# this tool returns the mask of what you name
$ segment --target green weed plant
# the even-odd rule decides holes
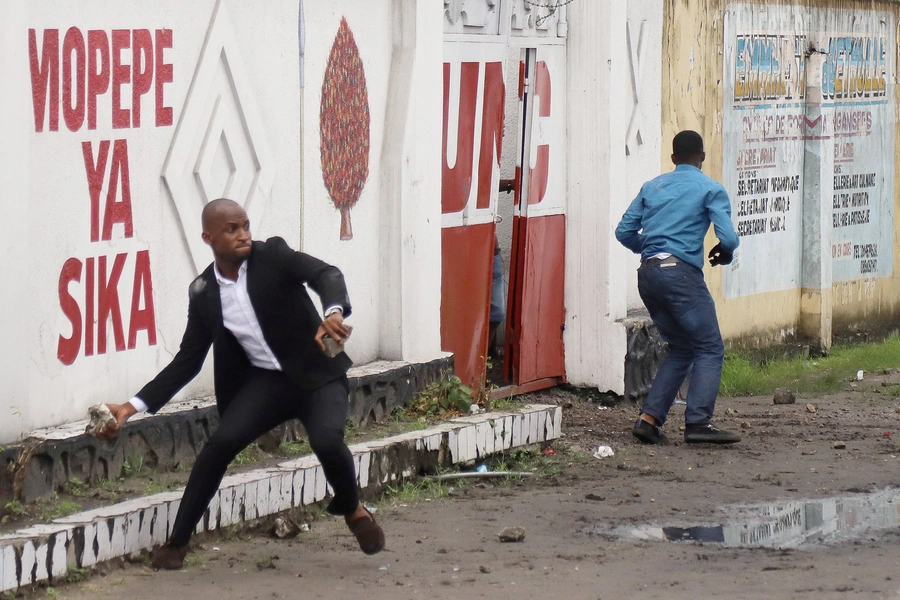
[[[139,477],[143,474],[145,463],[145,459],[143,454],[139,452],[133,452],[127,456],[123,464],[123,472],[126,477]]]
[[[385,498],[397,504],[413,504],[428,499],[434,499],[441,498],[447,495],[447,489],[440,481],[426,479],[425,480],[415,481],[407,480],[395,486],[388,486],[384,494]]]
[[[260,458],[261,451],[258,445],[257,446],[254,442],[242,450],[238,453],[232,462],[233,465],[243,466],[257,462]]]
[[[471,388],[463,384],[459,377],[454,374],[444,373],[439,380],[431,383],[417,396],[409,403],[409,411],[415,414],[422,414],[430,416],[448,416],[454,414],[468,414],[473,402],[472,397],[473,392]]]
[[[857,371],[861,370],[865,373],[873,373],[892,368],[900,368],[900,337],[891,337],[883,342],[834,347],[827,356],[807,359],[801,358],[755,362],[742,353],[727,354],[724,362],[720,392],[724,396],[747,396],[772,394],[776,388],[785,387],[797,393],[832,393],[842,390],[848,380],[856,378]]]
[[[13,500],[5,504],[4,507],[3,512],[14,517],[18,517],[23,515],[27,513],[25,505],[21,502],[17,500]]]
[[[306,451],[306,447],[302,441],[284,441],[279,446],[279,451],[283,454],[289,456],[293,456],[301,454]]]

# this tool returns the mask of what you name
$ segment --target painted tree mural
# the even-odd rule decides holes
[[[341,213],[340,240],[352,240],[350,209],[357,203],[367,179],[370,141],[370,118],[364,69],[359,51],[346,19],[342,18],[340,26],[331,49],[323,81],[320,111],[320,130],[321,162],[325,186],[335,206]]]

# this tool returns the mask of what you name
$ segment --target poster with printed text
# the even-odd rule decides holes
[[[803,226],[808,227],[807,240],[828,238],[834,283],[888,276],[892,273],[894,129],[893,97],[895,28],[890,13],[811,9],[804,7],[733,4],[727,8],[724,36],[723,183],[732,201],[732,218],[741,242],[734,263],[725,269],[722,288],[726,298],[801,288],[804,253],[819,253],[819,244],[804,244]],[[821,80],[822,110],[808,110],[808,86]],[[830,173],[821,173],[818,181],[804,181],[805,161],[816,160]],[[824,212],[828,214],[827,235],[819,235],[818,222]]]

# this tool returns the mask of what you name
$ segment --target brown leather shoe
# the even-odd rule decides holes
[[[151,565],[154,569],[179,570],[183,568],[185,558],[189,550],[189,546],[178,547],[172,546],[169,542],[153,552]]]
[[[373,555],[383,550],[385,546],[385,537],[382,528],[378,525],[370,512],[363,507],[367,516],[362,516],[348,523],[349,528],[356,538],[362,551],[368,555]]]

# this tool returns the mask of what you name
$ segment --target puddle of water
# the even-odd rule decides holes
[[[725,507],[726,518],[721,525],[674,524],[663,526],[646,525],[635,528],[620,528],[614,532],[620,537],[633,540],[688,541],[720,544],[735,547],[790,547],[837,542],[900,527],[900,489],[893,488],[869,494],[763,505]]]

